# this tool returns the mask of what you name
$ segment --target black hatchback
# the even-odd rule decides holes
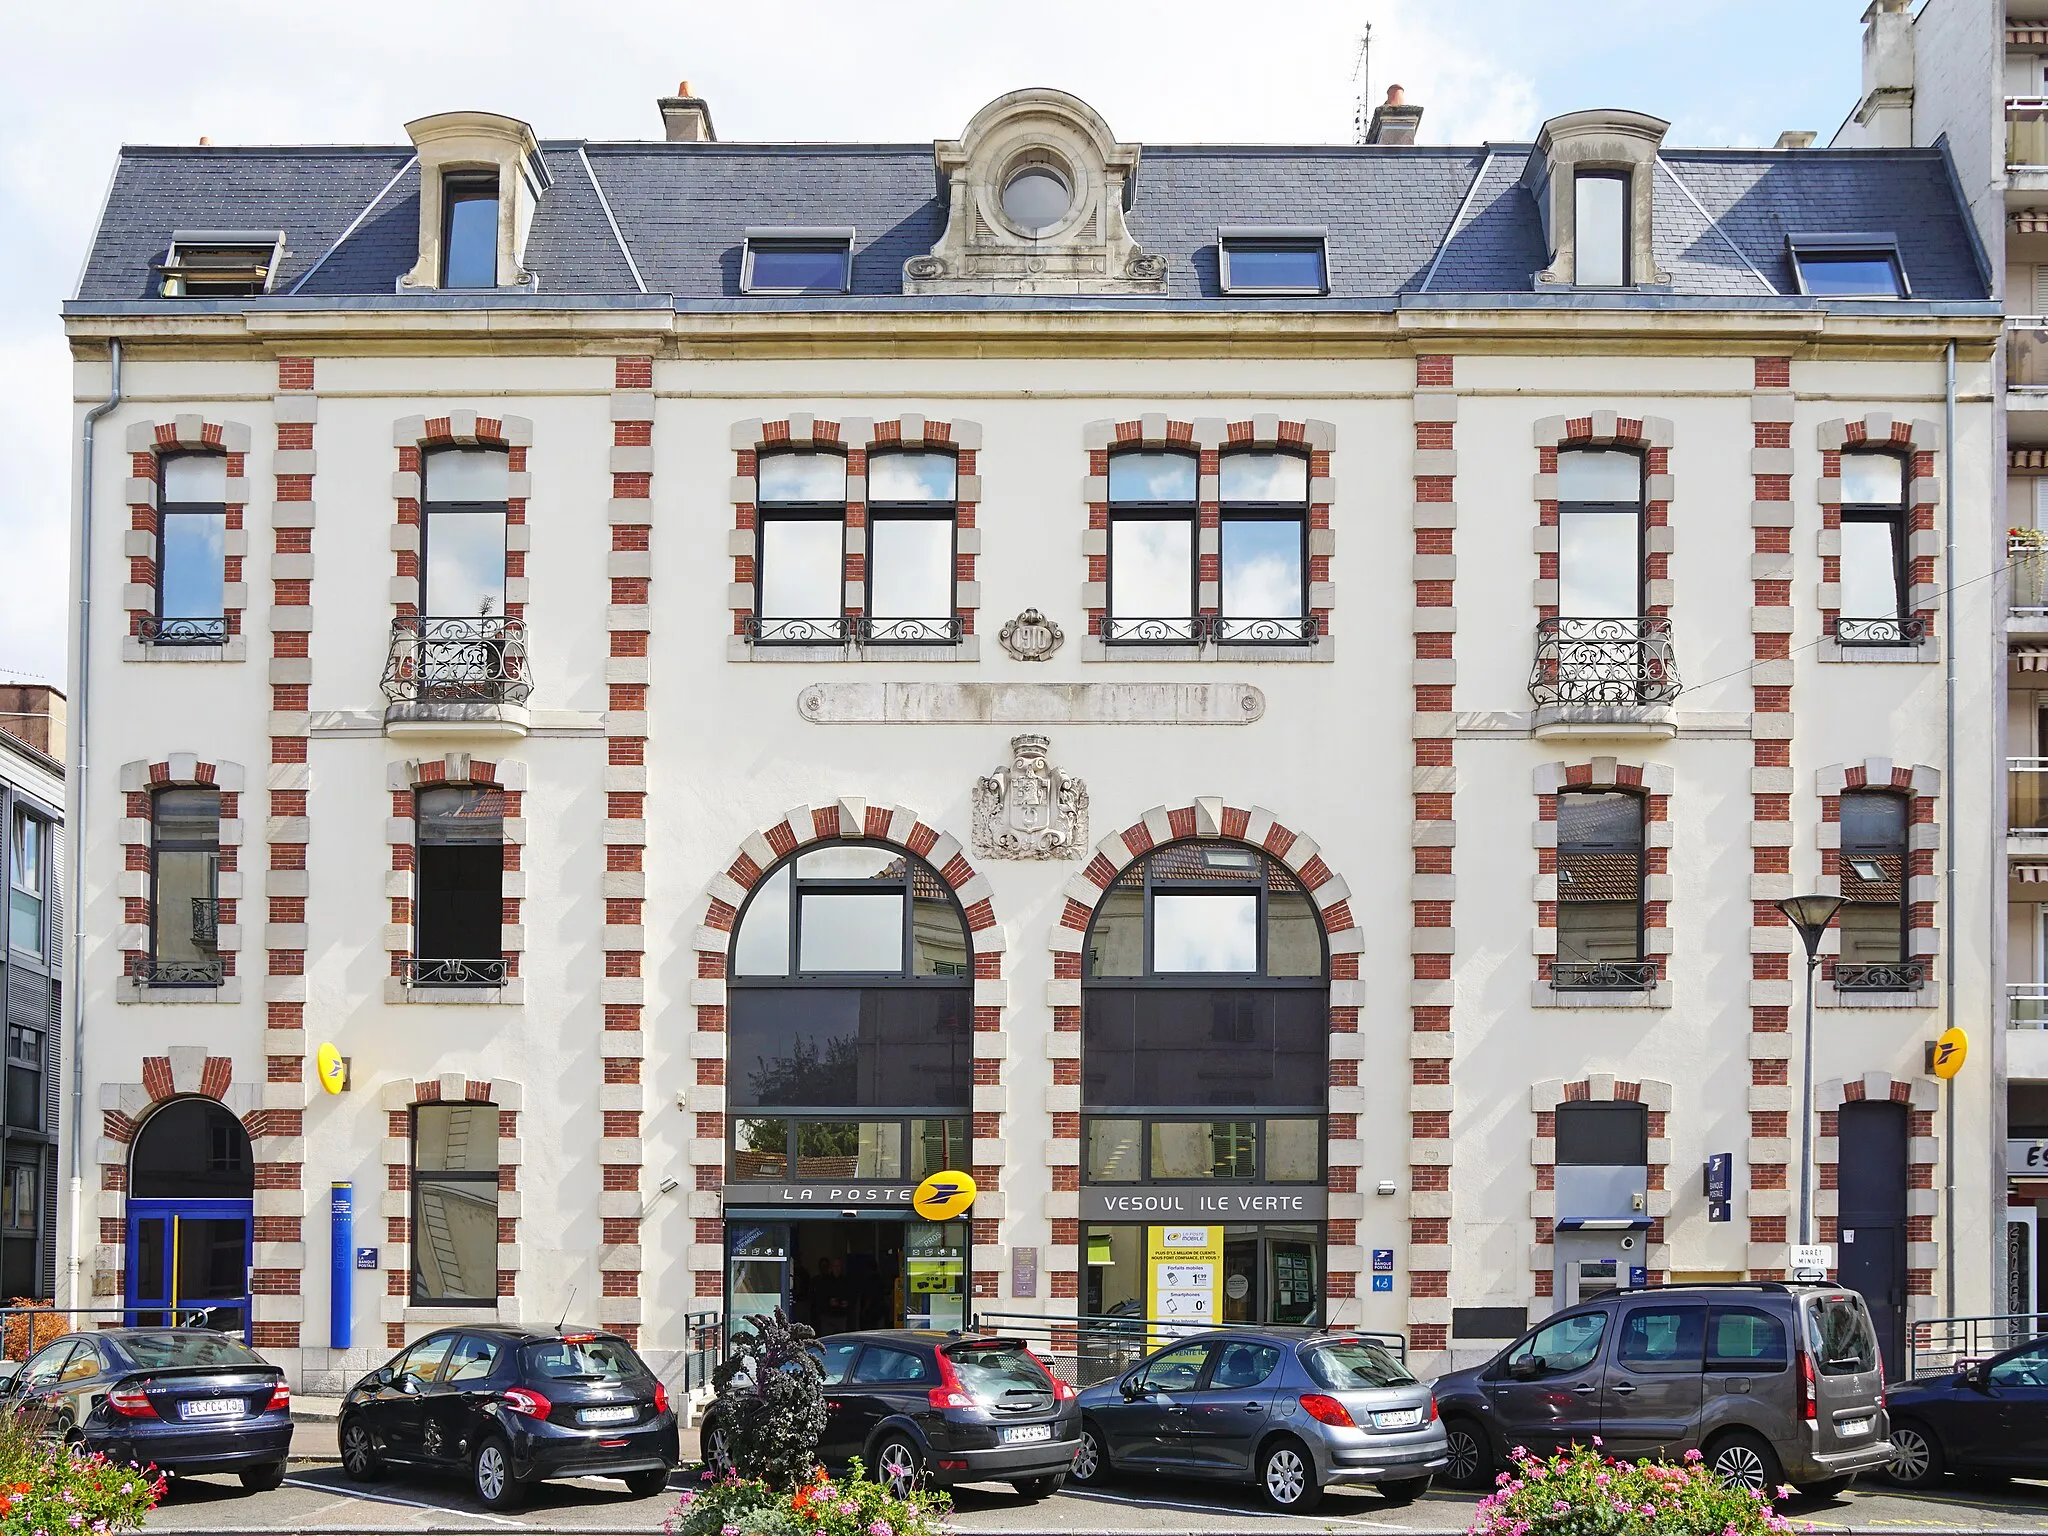
[[[1020,1340],[921,1330],[878,1330],[829,1336],[815,1346],[823,1356],[827,1417],[818,1455],[836,1472],[858,1457],[871,1477],[900,1496],[917,1487],[950,1487],[961,1483],[1007,1482],[1027,1500],[1043,1499],[1062,1487],[1079,1443],[1081,1421],[1075,1390],[1049,1372]],[[703,1427],[706,1462],[721,1472],[729,1463],[715,1408]]]
[[[532,1482],[587,1476],[619,1477],[636,1496],[661,1493],[679,1459],[678,1427],[664,1388],[622,1338],[603,1332],[489,1326],[446,1330],[422,1338],[390,1363],[360,1379],[344,1398],[337,1429],[343,1472],[357,1481],[375,1481],[391,1466],[464,1474],[479,1501],[492,1509],[516,1506]]]

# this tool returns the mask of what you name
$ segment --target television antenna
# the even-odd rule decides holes
[[[1372,32],[1372,23],[1366,21],[1356,44],[1351,80],[1357,88],[1354,99],[1353,143],[1362,145],[1367,143],[1371,116],[1370,55]]]

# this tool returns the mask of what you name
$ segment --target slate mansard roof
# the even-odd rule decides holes
[[[1168,260],[1165,298],[964,298],[903,295],[903,262],[938,243],[947,216],[930,145],[778,145],[545,141],[540,148],[553,182],[539,202],[524,255],[542,300],[605,299],[704,308],[776,309],[1147,306],[1267,309],[1381,309],[1482,295],[1534,297],[1533,275],[1547,262],[1537,205],[1521,180],[1531,146],[1145,146],[1127,219],[1141,247]],[[492,302],[489,292],[394,294],[417,255],[419,180],[410,147],[124,148],[71,312],[137,305],[217,308],[375,300],[411,305]],[[1990,295],[1983,261],[1943,150],[1683,150],[1663,151],[1654,173],[1655,256],[1672,278],[1668,292],[1544,295],[1543,303],[1804,306],[1787,253],[1787,235],[1884,232],[1895,236],[1915,303],[1983,303]],[[175,230],[285,230],[286,255],[267,299],[163,300],[157,270]],[[851,294],[785,299],[742,295],[739,270],[745,230],[765,226],[852,226],[856,231]],[[1222,293],[1216,246],[1218,225],[1324,226],[1328,232],[1328,297],[1259,298]],[[623,238],[647,290],[644,300],[620,242]]]

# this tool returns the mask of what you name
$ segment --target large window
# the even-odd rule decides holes
[[[1837,639],[1844,644],[1889,645],[1912,643],[1920,638],[1923,626],[1907,609],[1908,531],[1905,459],[1885,451],[1856,451],[1842,454],[1839,577],[1840,607],[1835,626]]]
[[[493,1104],[418,1104],[412,1111],[412,1241],[411,1299],[415,1304],[495,1306],[497,1293],[499,1154],[499,1112]]]
[[[1201,640],[1197,595],[1197,457],[1191,453],[1139,451],[1113,455],[1108,462],[1109,520],[1107,570],[1107,611],[1102,622],[1105,642],[1186,643]]]
[[[1309,463],[1303,455],[1276,452],[1244,452],[1224,455],[1220,461],[1220,611],[1214,626],[1216,640],[1226,643],[1297,642],[1314,638],[1314,621],[1308,607],[1308,535]]]
[[[49,877],[48,823],[22,807],[15,808],[8,832],[8,948],[41,959],[46,949],[45,891]]]
[[[966,1120],[971,1099],[973,967],[965,920],[948,886],[928,865],[900,850],[853,841],[816,846],[787,860],[757,883],[736,928],[730,964],[728,1102],[732,1110],[731,1176],[740,1181],[914,1181],[928,1173],[967,1165]]]
[[[756,509],[755,610],[748,629],[754,642],[772,644],[844,644],[850,636],[845,607],[845,532],[846,466],[844,457],[826,452],[763,453],[757,465]]]
[[[447,176],[442,182],[443,206],[442,283],[443,288],[490,288],[498,285],[499,186],[496,176],[461,174]]]
[[[394,702],[460,704],[521,703],[530,694],[523,621],[508,614],[509,455],[502,449],[451,447],[424,455],[416,613],[395,619],[392,657],[384,686]]]
[[[182,453],[162,456],[159,461],[157,576],[154,611],[145,625],[146,637],[158,645],[223,645],[226,640],[225,596],[226,458],[216,453]]]
[[[405,973],[412,984],[427,986],[497,986],[506,981],[507,967],[502,946],[504,843],[504,793],[493,784],[425,788],[416,792],[415,905],[415,951]]]
[[[1644,802],[1639,795],[1623,791],[1565,791],[1556,796],[1557,824],[1556,873],[1557,947],[1550,977],[1556,989],[1638,990],[1655,985],[1658,967],[1644,954]]]
[[[1629,236],[1629,174],[1624,171],[1579,171],[1574,175],[1576,285],[1582,287],[1620,287],[1630,283],[1628,252]]]
[[[145,971],[151,984],[159,986],[217,986],[224,977],[224,964],[217,947],[221,801],[219,791],[208,786],[159,788],[152,797],[151,903],[150,950]]]
[[[1905,795],[1882,791],[1852,791],[1842,795],[1839,854],[1840,890],[1844,903],[1837,919],[1841,937],[1834,977],[1837,989],[1864,991],[1913,990],[1922,985],[1923,971],[1909,953],[1907,882],[1909,878],[1908,834],[1911,800]]]
[[[1622,706],[1665,703],[1676,694],[1677,680],[1672,664],[1668,618],[1646,615],[1644,458],[1628,450],[1564,450],[1558,454],[1557,617],[1540,621],[1537,665],[1531,688],[1539,703]]]
[[[955,595],[957,462],[951,454],[928,452],[876,452],[868,455],[866,604],[861,637],[867,644],[949,644],[960,637]]]

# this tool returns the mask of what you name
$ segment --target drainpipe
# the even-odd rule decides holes
[[[85,1082],[83,1055],[85,1020],[82,1005],[84,920],[83,866],[85,846],[91,681],[94,456],[96,422],[121,403],[122,342],[116,337],[109,342],[110,392],[106,400],[85,413],[81,434],[80,573],[77,606],[77,672],[74,684],[75,742],[70,771],[75,788],[68,797],[71,913],[70,957],[65,994],[71,1062],[71,1124],[67,1306],[77,1309],[82,1303],[82,1215]]]
[[[1946,345],[1943,441],[1944,507],[1944,544],[1943,585],[1949,593],[1947,642],[1944,646],[1945,732],[1944,784],[1947,827],[1943,838],[1945,911],[1944,1016],[1945,1028],[1956,1028],[1958,967],[1957,848],[1959,832],[1954,811],[1957,793],[1957,654],[1961,630],[1955,618],[1958,583],[1956,572],[1955,434],[1957,386],[1956,344],[1952,338]],[[1945,1297],[1949,1316],[1958,1315],[1956,1268],[1956,1132],[1955,1083],[1952,1077],[1946,1085],[1944,1216]]]

